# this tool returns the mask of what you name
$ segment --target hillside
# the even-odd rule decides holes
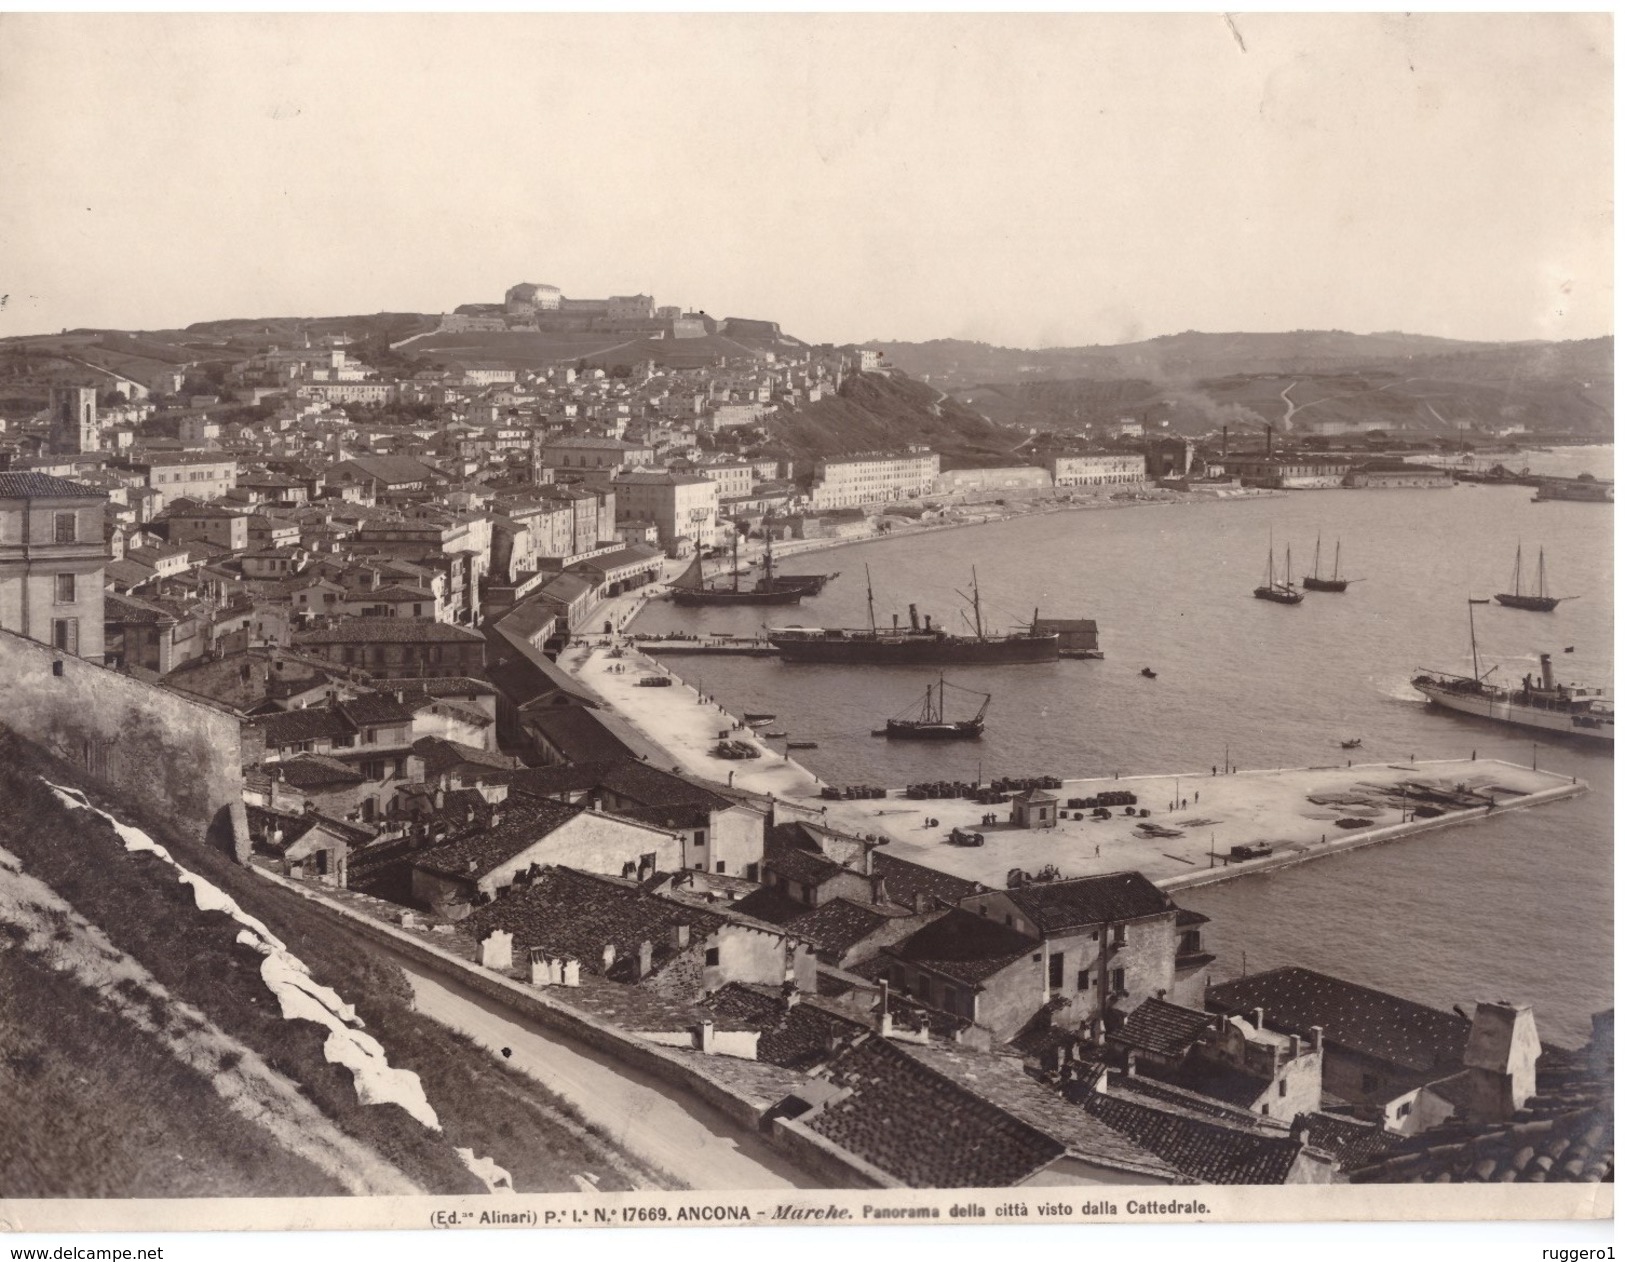
[[[924,443],[942,454],[947,467],[1001,464],[1027,435],[1012,433],[926,384],[902,376],[867,373],[850,376],[836,394],[790,412],[782,412],[768,418],[769,447],[791,457],[805,459],[903,448],[911,443]]]
[[[1444,435],[1521,425],[1531,432],[1611,437],[1613,424],[1612,338],[1566,343],[1473,344],[1398,335],[1325,334],[1185,335],[1122,347],[1022,352],[970,343],[930,343],[886,348],[899,365],[937,373],[931,378],[959,402],[998,423],[1074,432],[1129,416],[1176,433],[1200,434],[1224,425],[1272,425],[1285,432],[1307,432],[1315,425],[1371,426]]]
[[[652,1177],[585,1127],[545,1091],[415,1010],[402,975],[320,909],[244,870],[136,803],[112,801],[36,748],[0,727],[0,979],[0,1027],[8,1031],[0,1061],[0,1098],[6,1101],[8,1143],[0,1144],[0,1198],[315,1195],[485,1191],[457,1151],[461,1147],[509,1172],[517,1191],[573,1191],[575,1174],[591,1175],[607,1190],[649,1185]],[[234,900],[249,920],[213,908],[208,889],[184,885],[161,855],[135,852],[104,818],[52,790],[45,781],[80,790],[122,822],[142,828],[182,866]],[[375,1038],[388,1062],[366,1055],[367,1084],[391,1099],[365,1104],[360,1073],[328,1060],[337,1039],[362,1048]],[[308,1016],[323,994],[355,1005],[356,1028]],[[273,947],[277,940],[311,971],[301,979]],[[292,1018],[282,989],[290,980],[304,996]]]
[[[1304,374],[1334,372],[1358,367],[1427,368],[1451,377],[1592,377],[1612,373],[1612,338],[1560,343],[1477,343],[1399,333],[1355,334],[1331,330],[1282,333],[1184,333],[1121,345],[1026,350],[965,341],[869,342],[903,371],[947,387],[1036,379],[1095,378],[1141,378],[1161,384],[1181,384],[1228,374]]]

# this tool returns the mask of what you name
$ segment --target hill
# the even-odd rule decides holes
[[[926,374],[959,402],[998,423],[1074,432],[1129,416],[1177,433],[1200,434],[1224,425],[1271,424],[1281,431],[1305,431],[1315,426],[1367,426],[1444,434],[1522,425],[1530,432],[1612,437],[1612,338],[1560,343],[1469,343],[1399,334],[1358,335],[1334,332],[1285,334],[1184,334],[1125,346],[1026,351],[961,342],[885,345],[886,354],[904,370]]]
[[[1027,434],[1011,432],[928,385],[900,375],[865,373],[849,376],[837,395],[770,417],[767,425],[770,448],[794,458],[808,459],[873,451],[902,449],[911,443],[924,443],[942,454],[948,468],[1002,464]]]
[[[0,727],[0,1027],[7,1031],[0,1067],[8,1141],[0,1146],[0,1198],[321,1195],[388,1192],[479,1193],[485,1188],[456,1152],[465,1147],[509,1172],[517,1191],[574,1191],[573,1173],[591,1174],[607,1190],[648,1184],[647,1173],[584,1127],[550,1094],[417,1011],[400,972],[315,905],[246,871],[138,803],[114,801],[33,746]],[[363,1104],[353,1071],[328,1060],[332,1029],[305,1015],[283,1017],[287,1000],[270,986],[277,957],[262,955],[242,923],[176,878],[176,869],[157,855],[132,852],[106,819],[65,802],[45,781],[82,790],[90,800],[166,847],[174,861],[225,894],[311,970],[298,988],[314,997],[326,986],[350,1003],[388,1060],[368,1059],[369,1083],[393,1086],[395,1070],[416,1074],[423,1095]],[[424,1100],[441,1129],[424,1122]]]

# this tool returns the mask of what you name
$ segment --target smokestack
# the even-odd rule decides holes
[[[1545,689],[1550,690],[1554,688],[1554,675],[1551,655],[1547,653],[1540,653],[1542,685]]]
[[[920,623],[916,605],[911,603],[909,606],[909,615],[912,629],[916,631],[920,630]]]
[[[1228,425],[1222,427],[1221,432],[1221,459],[1226,459],[1228,452]]]

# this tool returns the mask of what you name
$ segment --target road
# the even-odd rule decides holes
[[[597,1050],[563,1036],[393,952],[385,952],[404,972],[419,1010],[467,1036],[494,1055],[511,1050],[507,1063],[532,1077],[575,1107],[585,1122],[601,1128],[613,1142],[680,1181],[700,1190],[790,1187],[812,1189],[821,1185],[769,1146],[760,1136],[708,1105]]]

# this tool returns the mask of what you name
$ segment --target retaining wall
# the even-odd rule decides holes
[[[233,839],[233,815],[242,816],[242,740],[240,720],[228,710],[57,651],[51,646],[0,630],[0,722],[102,782],[153,809],[170,813],[180,824],[227,844]]]

